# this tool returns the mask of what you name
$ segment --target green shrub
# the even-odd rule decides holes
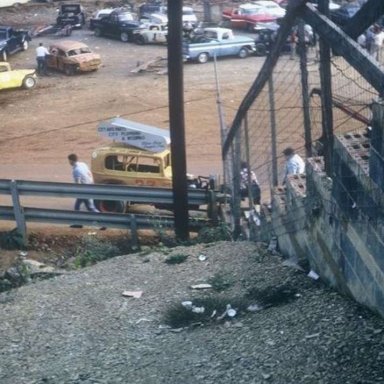
[[[96,237],[92,236],[87,236],[82,239],[81,245],[77,249],[75,255],[75,259],[74,263],[75,267],[79,268],[88,266],[94,264],[98,262],[122,254],[119,248],[111,243],[107,241],[102,241]]]
[[[225,290],[231,287],[234,283],[234,279],[228,273],[220,272],[216,272],[214,276],[208,279],[208,283],[212,285],[212,287],[215,291],[220,292]]]
[[[220,241],[230,241],[232,240],[232,236],[231,232],[229,228],[226,224],[222,223],[220,225],[213,227],[205,227],[199,231],[196,241],[198,243],[208,243]]]
[[[184,262],[188,257],[188,255],[182,254],[176,254],[168,256],[165,260],[165,263],[172,265],[175,264],[180,264]]]

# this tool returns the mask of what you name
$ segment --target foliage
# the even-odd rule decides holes
[[[180,303],[175,303],[170,306],[166,312],[163,319],[166,324],[174,328],[186,327],[194,324],[209,323],[213,323],[219,321],[221,315],[225,313],[228,304],[238,312],[245,311],[249,304],[248,300],[243,298],[215,297],[209,297],[205,298],[193,299],[193,306],[200,308],[204,308],[204,313],[197,313],[187,308]],[[223,320],[229,318],[223,316]]]
[[[198,243],[208,243],[220,241],[230,241],[232,240],[232,236],[229,228],[226,224],[222,223],[221,222],[218,226],[212,227],[208,227],[210,226],[205,227],[199,231],[196,241]]]
[[[272,286],[265,288],[261,290],[256,288],[252,288],[248,290],[247,297],[253,300],[263,307],[268,307],[284,305],[293,301],[296,300],[297,288],[288,284],[277,286]]]
[[[96,237],[92,236],[87,236],[82,239],[80,246],[76,249],[74,265],[78,268],[85,267],[94,264],[98,262],[121,254],[120,248],[107,241],[102,241]]]
[[[180,264],[184,262],[188,257],[188,255],[182,254],[176,254],[168,256],[165,260],[165,263],[172,265],[175,264]]]
[[[14,249],[24,249],[23,239],[21,234],[18,230],[17,228],[7,232],[0,233],[0,247],[3,249],[13,250]]]
[[[218,272],[214,274],[214,276],[208,279],[208,283],[212,285],[212,287],[215,291],[220,292],[225,290],[229,288],[234,284],[234,280],[230,274],[222,272]]]

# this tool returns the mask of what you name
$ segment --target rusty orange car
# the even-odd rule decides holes
[[[87,45],[81,42],[68,40],[63,40],[50,45],[49,50],[50,53],[47,57],[47,67],[61,71],[68,75],[73,75],[77,73],[94,71],[98,70],[101,64],[101,60],[100,55],[93,53]]]

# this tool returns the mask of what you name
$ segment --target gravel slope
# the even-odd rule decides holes
[[[384,383],[384,323],[382,319],[306,276],[306,273],[282,266],[282,259],[248,242],[220,242],[215,244],[173,248],[170,254],[184,254],[189,256],[184,263],[176,265],[164,264],[167,255],[161,252],[117,257],[83,270],[26,286],[0,295],[0,331],[1,345],[0,384],[22,384],[53,383],[57,384],[98,383],[154,384],[235,383]],[[240,313],[235,318],[216,321],[209,325],[172,330],[164,328],[163,314],[171,304],[213,293],[192,290],[189,285],[204,282],[219,272],[228,272],[236,283],[220,296],[241,297],[251,290],[286,285],[298,290],[293,300],[285,305],[273,306],[254,313]],[[123,290],[143,290],[143,296],[138,299],[122,297]],[[207,257],[206,261],[197,260],[201,253]]]

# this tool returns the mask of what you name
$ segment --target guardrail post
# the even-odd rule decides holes
[[[130,220],[131,238],[132,248],[137,249],[139,248],[139,243],[138,239],[137,226],[136,216],[134,214],[130,214]]]
[[[207,211],[208,215],[208,218],[212,220],[213,224],[216,225],[218,224],[218,210],[216,196],[215,192],[213,190],[209,190],[207,191],[208,195],[208,207]]]
[[[13,207],[14,215],[17,226],[17,228],[22,237],[23,244],[27,246],[27,235],[25,218],[23,208],[20,203],[19,195],[17,187],[17,183],[16,180],[11,180],[10,185]]]

